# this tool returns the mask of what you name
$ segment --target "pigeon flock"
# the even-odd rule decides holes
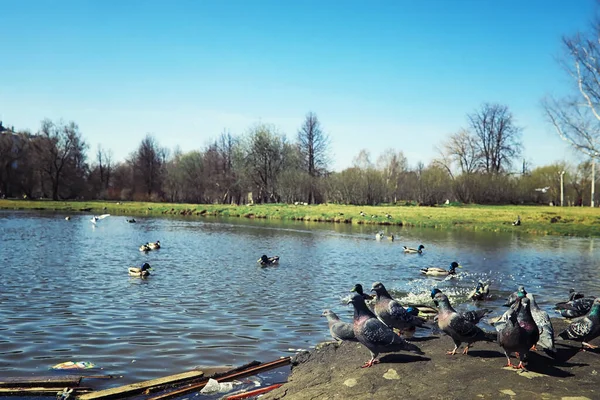
[[[509,309],[493,323],[495,331],[486,331],[477,325],[491,310],[485,309],[463,312],[456,311],[452,306],[447,296],[438,288],[431,290],[431,298],[437,309],[433,322],[419,316],[421,306],[404,307],[398,300],[393,298],[381,282],[374,282],[371,288],[372,295],[363,292],[362,284],[357,284],[350,290],[354,293],[348,301],[354,307],[354,315],[352,323],[344,322],[331,310],[324,310],[322,316],[327,318],[331,336],[338,343],[345,341],[359,342],[369,350],[371,357],[362,367],[366,368],[378,363],[378,354],[403,351],[423,354],[419,347],[411,342],[412,335],[417,328],[425,330],[436,328],[443,332],[453,340],[454,348],[446,352],[450,355],[455,355],[460,347],[465,344],[462,354],[466,355],[473,344],[480,341],[495,342],[500,346],[507,358],[507,367],[525,370],[529,352],[541,350],[553,358],[556,354],[554,329],[548,313],[540,309],[533,294],[527,292],[524,286],[519,286],[516,292],[511,294],[504,305]],[[589,342],[600,335],[600,298],[588,297],[571,289],[568,301],[556,304],[556,311],[567,318],[576,318],[555,338],[581,342],[581,350],[598,348]],[[475,301],[485,300],[489,295],[489,286],[480,282],[469,297]],[[519,358],[519,362],[516,366],[511,361],[512,354]]]

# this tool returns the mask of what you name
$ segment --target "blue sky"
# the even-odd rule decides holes
[[[466,114],[475,110],[484,102],[497,102],[508,105],[523,133],[524,155],[535,167],[563,159],[576,160],[576,156],[545,121],[539,101],[546,94],[560,95],[569,92],[570,82],[555,60],[561,53],[561,37],[587,28],[594,11],[594,0],[563,1],[479,0],[370,1],[312,0],[288,1],[84,1],[0,1],[0,52],[0,119],[19,129],[38,130],[42,118],[75,120],[90,146],[90,162],[98,143],[112,150],[119,161],[133,151],[147,133],[153,133],[161,145],[186,151],[201,148],[225,130],[240,135],[258,121],[274,124],[292,140],[308,111],[316,112],[331,139],[335,170],[348,167],[362,148],[370,151],[374,160],[386,147],[404,151],[411,166],[420,161],[427,163],[436,156],[434,147],[466,124]]]

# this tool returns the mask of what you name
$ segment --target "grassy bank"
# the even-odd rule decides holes
[[[479,231],[520,231],[534,234],[579,236],[586,237],[600,237],[600,210],[587,207],[510,206],[480,206],[476,205],[428,207],[406,206],[356,206],[327,204],[317,205],[267,204],[242,206],[130,202],[109,202],[97,201],[79,202],[12,200],[0,200],[0,209],[61,211],[67,213],[86,212],[96,214],[108,213],[117,215],[140,216],[179,215],[189,217],[219,216],[311,221],[359,224],[373,224],[444,229],[463,229]],[[523,225],[516,227],[511,225],[519,214]]]

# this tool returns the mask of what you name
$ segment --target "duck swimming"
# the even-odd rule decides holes
[[[278,264],[279,262],[279,256],[268,257],[267,255],[262,255],[260,259],[257,260],[257,262],[263,266],[274,265]]]
[[[485,284],[479,281],[475,289],[470,293],[469,297],[471,300],[478,301],[484,300],[488,297],[489,293],[489,284]]]
[[[386,236],[383,232],[378,232],[375,237],[377,241],[379,241],[385,238],[386,238],[390,241],[394,241],[394,235],[392,234]]]
[[[128,270],[129,275],[132,276],[144,277],[150,275],[151,266],[148,263],[144,262],[141,267],[129,267]]]
[[[422,254],[423,250],[426,247],[422,245],[419,245],[419,246],[417,249],[408,247],[407,246],[403,246],[404,250],[404,253],[415,253]]]
[[[456,262],[452,262],[449,269],[448,270],[442,269],[444,268],[434,267],[424,268],[420,270],[421,273],[426,275],[435,276],[440,276],[455,275],[456,271],[455,272],[456,268],[461,268],[463,267]]]
[[[141,245],[139,249],[139,251],[146,252],[150,251],[151,249],[149,245],[149,243],[147,243],[142,245]]]
[[[148,243],[148,247],[152,250],[159,249],[161,248],[160,241],[155,241],[157,242],[150,242]]]

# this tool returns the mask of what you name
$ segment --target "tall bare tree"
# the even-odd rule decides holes
[[[323,176],[327,171],[330,162],[329,151],[330,140],[327,134],[323,132],[320,122],[317,116],[314,112],[309,112],[306,116],[304,121],[297,134],[297,141],[301,157],[301,167],[311,177],[311,183],[309,186],[309,191],[307,195],[309,203],[315,203],[315,198],[316,178]]]
[[[160,146],[153,135],[148,134],[141,142],[137,150],[132,156],[132,161],[134,177],[134,182],[149,198],[153,193],[159,195],[162,190],[162,182],[167,153],[167,149]]]
[[[42,125],[38,134],[41,140],[37,141],[37,146],[36,148],[39,159],[39,163],[41,170],[51,183],[51,195],[53,200],[58,200],[62,183],[66,177],[80,178],[83,173],[82,169],[86,168],[85,161],[86,157],[85,152],[88,146],[82,138],[77,125],[73,122],[65,124],[64,122],[55,123],[47,119],[42,121]]]
[[[564,54],[560,63],[571,77],[574,91],[572,95],[561,99],[556,99],[548,97],[542,101],[546,115],[556,130],[559,136],[579,151],[591,157],[598,158],[600,154],[600,18],[597,17],[590,30],[570,37],[564,37],[562,43]]]
[[[521,129],[515,125],[512,114],[509,110],[507,106],[499,104],[484,103],[480,109],[468,115],[470,127],[477,140],[477,144],[481,159],[481,163],[483,170],[487,173],[498,173],[509,169],[513,162],[514,158],[520,156],[520,143]]]

